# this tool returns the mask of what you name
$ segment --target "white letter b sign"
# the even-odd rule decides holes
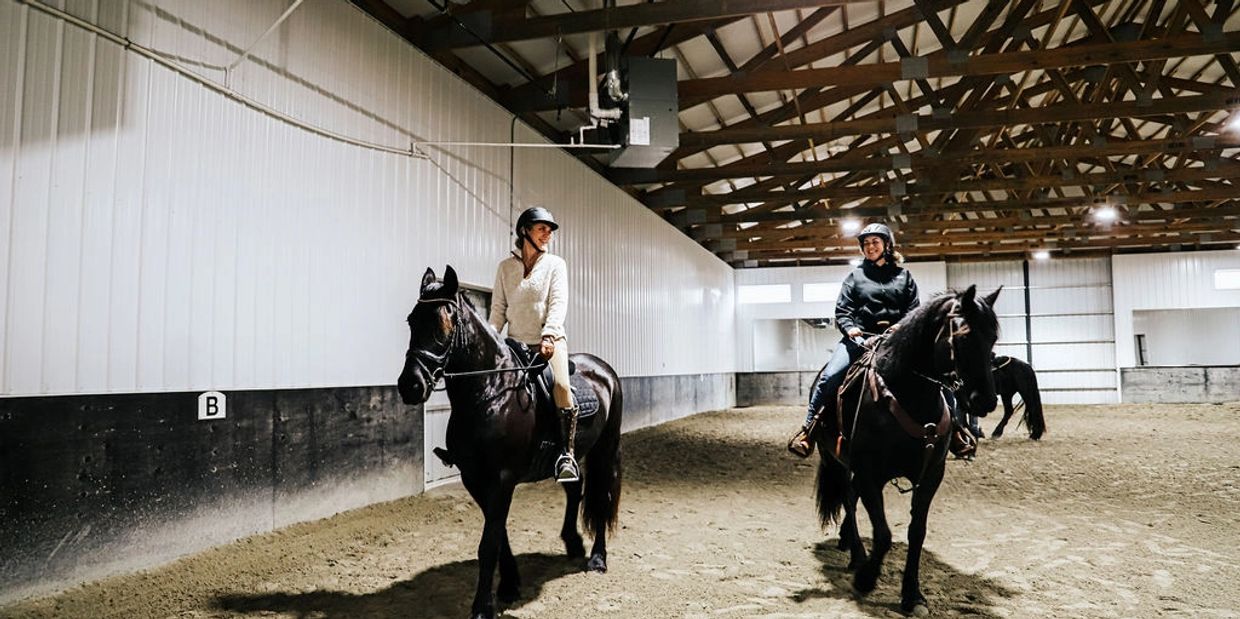
[[[225,418],[226,410],[226,399],[225,394],[215,391],[201,393],[198,397],[198,420],[216,420]]]

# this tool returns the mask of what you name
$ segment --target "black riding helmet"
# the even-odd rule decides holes
[[[536,206],[527,209],[519,216],[515,226],[515,232],[519,240],[529,240],[531,245],[537,249],[537,245],[528,237],[528,229],[537,223],[543,223],[548,225],[552,231],[557,230],[559,226],[556,222],[551,212],[545,208],[540,206]]]
[[[884,255],[889,256],[893,255],[896,245],[894,235],[891,230],[887,225],[880,223],[873,223],[864,227],[856,236],[859,245],[863,246],[865,237],[870,236],[877,236],[883,239],[885,244]]]

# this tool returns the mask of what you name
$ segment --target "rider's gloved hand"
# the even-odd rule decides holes
[[[554,338],[551,336],[544,336],[541,340],[539,346],[539,353],[543,358],[548,360],[553,356],[555,348]]]

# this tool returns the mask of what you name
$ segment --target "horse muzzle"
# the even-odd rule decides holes
[[[990,411],[994,410],[997,404],[997,397],[993,392],[987,396],[980,391],[972,391],[969,396],[968,401],[968,406],[971,413],[980,417],[986,416]]]
[[[406,366],[398,379],[397,388],[403,402],[408,405],[415,405],[422,404],[429,399],[434,385],[423,378],[420,373]]]

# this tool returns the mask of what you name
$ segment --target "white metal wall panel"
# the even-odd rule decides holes
[[[995,354],[1013,356],[1027,361],[1026,336],[1026,326],[1024,306],[1024,279],[1021,262],[1000,262],[952,263],[947,265],[947,282],[949,287],[960,290],[966,289],[970,285],[976,285],[981,293],[988,294],[999,287],[1004,286],[994,310],[998,316],[1000,331],[999,341],[995,348]]]
[[[1240,308],[1240,290],[1219,290],[1214,287],[1214,271],[1221,269],[1240,269],[1240,250],[1113,256],[1112,261],[1117,367],[1133,367],[1137,365],[1134,345],[1133,310],[1193,309],[1198,308]]]
[[[416,298],[421,272],[451,263],[465,282],[490,288],[496,263],[507,254],[512,212],[536,201],[549,205],[566,223],[555,247],[571,268],[570,333],[573,349],[602,354],[625,376],[734,371],[733,270],[568,155],[550,150],[517,152],[516,203],[510,207],[508,148],[427,148],[428,161],[346,145],[272,118],[118,46],[19,3],[0,2],[0,210],[2,322],[0,395],[388,384],[395,380],[407,335],[402,319]],[[244,95],[334,132],[402,148],[415,140],[508,141],[511,116],[346,2],[308,1],[228,77],[231,87]],[[283,0],[162,1],[157,3],[87,0],[56,5],[165,54],[212,80],[289,5]],[[532,132],[518,125],[518,139],[532,139]]]
[[[1039,384],[1044,393],[1054,393],[1065,402],[1090,403],[1118,401],[1118,382],[1116,374],[1102,371],[1114,367],[1114,335],[1111,296],[1111,277],[1109,260],[1105,258],[1075,258],[1030,262],[1030,300],[1034,349],[1034,363],[1039,372]]]
[[[995,353],[1029,360],[1025,341],[1033,341],[1033,364],[1039,374],[1039,383],[1045,397],[1056,403],[1099,403],[1117,401],[1117,381],[1113,371],[1114,351],[1109,267],[1105,259],[1069,259],[1029,263],[1029,316],[1026,324],[1023,262],[1013,261],[949,264],[949,283],[957,289],[976,282],[983,291],[1001,284],[1005,286],[995,310],[1000,316],[1001,337]]]

